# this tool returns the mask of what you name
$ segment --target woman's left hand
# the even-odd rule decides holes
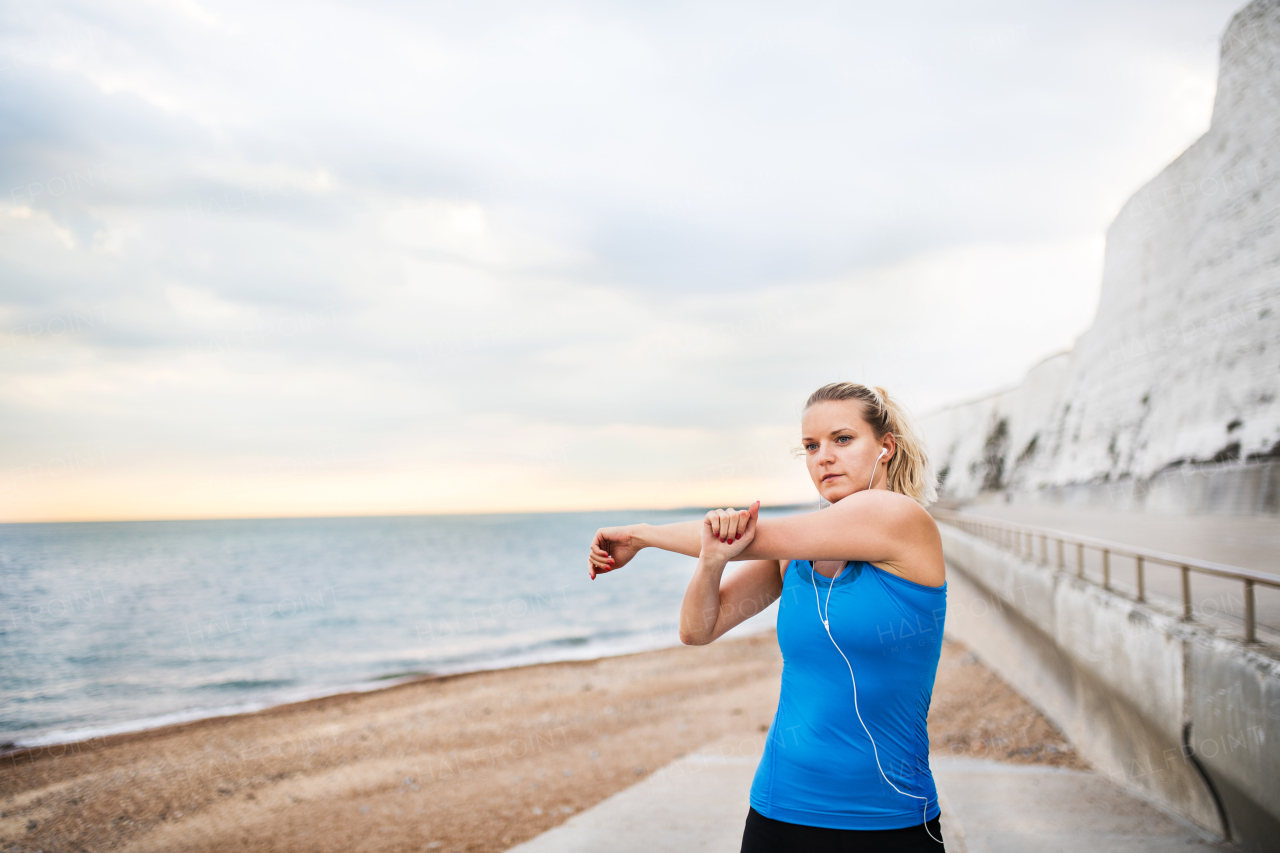
[[[726,509],[709,511],[704,518],[701,536],[701,556],[705,559],[716,559],[727,562],[740,554],[751,542],[755,533],[760,503],[756,501],[749,509],[741,510]]]

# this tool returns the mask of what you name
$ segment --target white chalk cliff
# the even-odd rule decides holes
[[[991,490],[1027,495],[1125,481],[1141,484],[1174,470],[1219,465],[1274,467],[1280,452],[1280,0],[1257,0],[1236,14],[1222,38],[1218,87],[1209,130],[1126,203],[1108,230],[1100,302],[1094,322],[1069,351],[1034,366],[1020,386],[979,400],[949,407],[921,419],[946,498],[963,499]],[[1276,511],[1270,505],[1246,511]]]

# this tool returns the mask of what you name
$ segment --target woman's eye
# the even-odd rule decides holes
[[[840,436],[837,438],[837,442],[842,443],[846,443],[852,439],[848,436]]]
[[[805,445],[805,449],[811,452],[817,449],[818,445],[814,443],[810,443]]]

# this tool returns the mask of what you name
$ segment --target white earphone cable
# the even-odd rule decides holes
[[[902,795],[923,800],[922,811],[922,822],[926,831],[931,839],[940,844],[944,843],[934,836],[928,826],[927,816],[928,798],[902,791],[889,778],[883,769],[878,754],[878,748],[869,730],[861,716],[857,701],[857,685],[850,661],[834,639],[829,626],[829,607],[831,591],[834,587],[835,579],[831,579],[826,596],[826,605],[825,612],[819,597],[816,582],[812,575],[816,570],[811,560],[811,582],[815,593],[815,601],[821,621],[829,638],[845,662],[849,672],[854,693],[854,707],[857,718],[873,747],[873,754],[880,774],[893,789]],[[876,470],[874,466],[868,489],[874,481]],[[877,459],[876,466],[887,450],[883,448]]]

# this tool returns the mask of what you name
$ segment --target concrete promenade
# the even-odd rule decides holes
[[[1255,570],[1280,573],[1280,516],[1229,516],[1157,514],[1094,507],[1090,508],[1041,504],[975,503],[961,507],[961,511],[1019,523],[1046,527]]]
[[[1032,504],[976,503],[962,507],[962,513],[1036,526],[1280,575],[1280,516],[1205,516],[1169,515],[1094,508]],[[1243,590],[1240,582],[1194,574],[1192,584],[1194,615],[1229,632],[1238,631],[1243,622]],[[1152,563],[1145,569],[1148,599],[1176,611],[1181,606],[1181,576],[1176,569]],[[1259,636],[1266,642],[1280,642],[1280,590],[1259,586],[1255,590]],[[1132,560],[1115,556],[1112,567],[1112,587],[1131,596],[1137,593]],[[1086,577],[1101,582],[1101,557],[1096,551],[1085,552]],[[1075,566],[1075,554],[1066,554],[1067,565]]]
[[[943,835],[948,853],[1059,853],[1092,850],[1120,853],[1174,853],[1178,851],[1232,851],[1239,849],[1213,840],[1191,825],[1127,794],[1094,773],[937,756],[931,761],[943,808]],[[545,833],[512,849],[509,853],[651,853],[655,851],[705,851],[709,853],[737,853],[748,806],[748,792],[759,756],[741,755],[735,741],[713,743],[660,769],[651,776]]]

